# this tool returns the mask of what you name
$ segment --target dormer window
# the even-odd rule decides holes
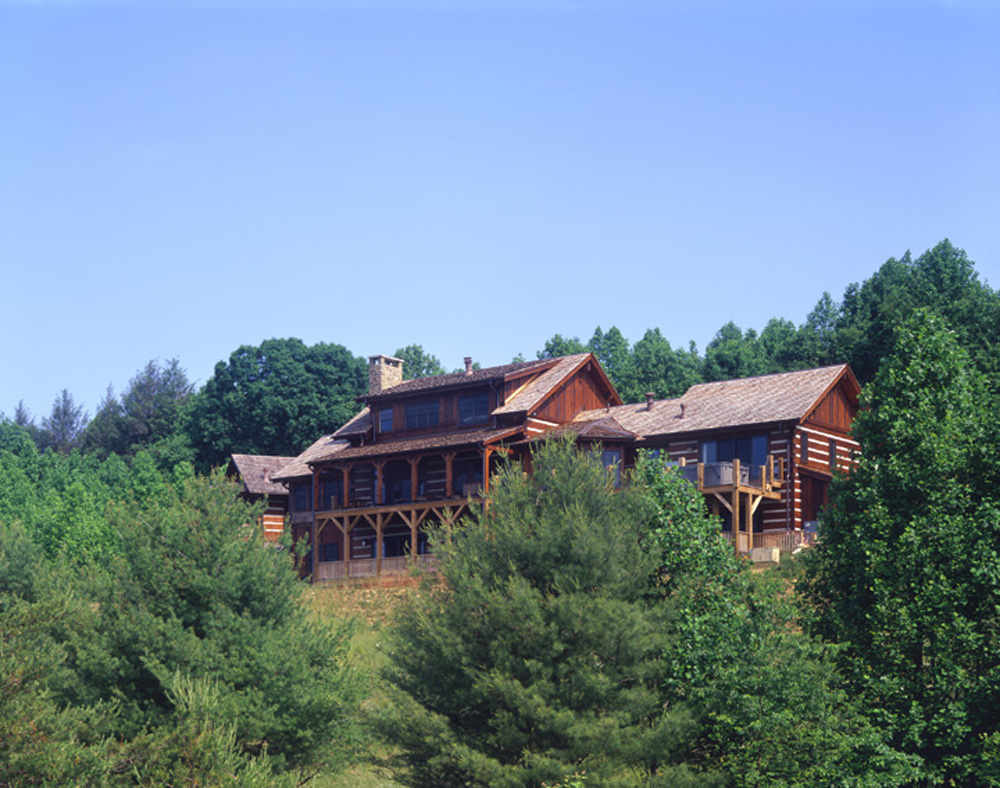
[[[379,410],[379,429],[380,433],[388,433],[393,431],[393,408],[390,406]]]
[[[459,421],[460,425],[470,425],[484,423],[489,420],[488,396],[486,392],[464,396],[459,396],[458,401]]]
[[[426,400],[407,404],[405,410],[406,429],[410,430],[437,426],[439,422],[439,404],[437,399],[432,400]]]

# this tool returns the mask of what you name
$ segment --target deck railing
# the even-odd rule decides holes
[[[348,577],[355,578],[375,576],[377,564],[375,558],[353,559],[349,563],[342,560],[325,562],[320,561],[317,566],[315,581],[321,581],[342,579]],[[406,574],[415,569],[422,571],[436,571],[437,565],[437,557],[429,554],[418,555],[415,562],[409,557],[403,556],[383,557],[381,565],[381,575],[401,575]]]
[[[790,553],[801,547],[807,547],[815,544],[817,535],[815,532],[791,531],[787,532],[753,533],[752,548],[768,548],[777,547],[781,553]],[[738,536],[740,552],[748,552],[748,534],[741,531]],[[732,542],[734,538],[733,531],[722,531],[722,535],[727,541]]]

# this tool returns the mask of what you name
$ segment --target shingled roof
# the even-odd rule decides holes
[[[337,438],[347,438],[354,435],[365,435],[371,427],[371,417],[370,408],[366,406],[333,434]]]
[[[294,459],[289,457],[260,455],[232,454],[231,459],[231,468],[235,468],[243,483],[244,492],[255,495],[288,495],[288,490],[284,483],[275,480],[273,475]]]
[[[530,371],[536,368],[540,370],[558,364],[558,359],[542,359],[531,361],[521,362],[475,370],[468,373],[462,372],[409,379],[374,394],[369,393],[358,397],[360,401],[373,402],[401,395],[417,394],[426,391],[465,386],[505,377],[515,373]]]
[[[575,417],[574,422],[589,422],[601,416],[611,416],[625,429],[645,437],[757,425],[805,419],[821,398],[844,374],[851,375],[846,364],[826,367],[754,377],[713,382],[694,385],[680,398],[655,401],[650,409],[645,402],[582,412]]]
[[[522,427],[508,428],[498,429],[467,430],[409,438],[382,441],[378,443],[352,447],[342,446],[332,447],[328,453],[318,452],[306,462],[311,462],[372,457],[390,454],[398,456],[403,454],[431,449],[440,449],[494,443],[522,434]]]
[[[556,364],[547,369],[540,370],[540,374],[514,393],[506,403],[493,411],[493,415],[530,412],[537,407],[546,396],[550,394],[566,379],[582,365],[591,356],[590,352],[556,358]]]
[[[273,479],[288,480],[311,476],[313,471],[308,464],[317,460],[320,456],[329,457],[349,447],[350,443],[345,440],[337,440],[336,434],[324,436],[315,442],[296,458],[292,458],[279,472],[272,475]]]

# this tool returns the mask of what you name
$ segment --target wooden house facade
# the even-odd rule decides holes
[[[403,381],[401,361],[384,355],[369,358],[369,392],[361,398],[364,406],[357,416],[333,434],[321,438],[276,476],[289,485],[293,536],[314,546],[302,571],[319,580],[402,571],[411,564],[433,566],[433,558],[427,551],[426,528],[432,524],[450,525],[488,495],[490,477],[501,460],[529,440],[573,419],[581,410],[622,405],[622,401],[593,355],[588,353],[476,370],[467,358],[465,372]]]
[[[834,470],[848,467],[858,446],[850,437],[850,425],[858,406],[859,385],[846,365],[695,385],[677,399],[624,404],[594,356],[589,353],[475,370],[467,358],[465,372],[403,381],[401,360],[379,355],[369,358],[369,390],[358,415],[335,433],[323,437],[270,478],[287,484],[293,537],[313,546],[301,571],[317,580],[405,571],[411,565],[434,566],[427,548],[426,529],[432,523],[448,525],[488,497],[490,476],[506,455],[529,457],[532,441],[571,431],[580,443],[600,445],[604,463],[619,473],[633,465],[640,448],[658,451],[665,462],[678,464],[723,520],[723,531],[740,552],[791,535],[803,540],[813,526]]]
[[[680,465],[682,473],[704,493],[711,509],[722,518],[724,533],[742,553],[755,546],[785,545],[810,540],[821,508],[827,503],[829,484],[835,472],[849,469],[859,448],[849,432],[858,407],[859,385],[847,364],[748,378],[697,384],[679,398],[655,401],[650,396],[646,402],[581,413],[573,420],[582,435],[587,428],[602,424],[605,431],[613,427],[636,436],[625,448],[626,467],[634,461],[634,454],[640,447],[660,452],[665,461]]]
[[[241,485],[240,496],[253,503],[263,500],[266,507],[260,519],[260,524],[264,538],[268,542],[276,542],[282,535],[289,502],[289,493],[287,485],[283,482],[274,480],[271,476],[295,460],[295,458],[275,456],[232,454],[227,471],[227,476],[238,480]]]

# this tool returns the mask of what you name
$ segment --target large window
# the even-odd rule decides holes
[[[479,424],[488,421],[489,416],[488,405],[488,396],[486,392],[482,393],[458,397],[459,423],[463,425]]]
[[[405,410],[406,429],[409,430],[437,426],[439,422],[439,404],[437,400],[426,400],[407,404]]]
[[[768,442],[765,434],[724,438],[702,442],[701,449],[701,461],[705,463],[731,462],[735,459],[739,459],[741,464],[756,468],[766,463]]]

